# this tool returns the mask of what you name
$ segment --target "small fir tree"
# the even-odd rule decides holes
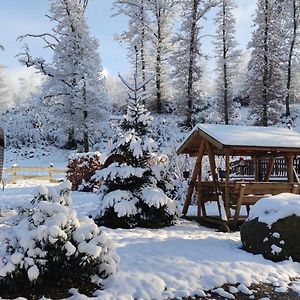
[[[142,103],[145,96],[142,92],[143,88],[151,80],[149,79],[139,85],[137,78],[137,63],[134,78],[134,83],[132,86],[120,76],[121,79],[130,91],[127,112],[120,127],[120,136],[113,145],[111,150],[111,154],[123,156],[122,162],[115,162],[108,167],[97,172],[95,179],[103,181],[100,191],[100,197],[101,201],[100,206],[95,215],[95,219],[96,223],[113,228],[123,227],[121,228],[144,227],[156,228],[173,225],[177,215],[176,203],[168,197],[163,190],[157,186],[163,187],[162,182],[161,173],[157,171],[157,164],[153,163],[154,154],[152,153],[155,143],[153,139],[149,137],[149,128],[153,119]]]

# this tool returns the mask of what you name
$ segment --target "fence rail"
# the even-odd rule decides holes
[[[11,176],[9,180],[10,183],[15,184],[17,183],[17,180],[44,180],[49,181],[53,183],[55,183],[59,181],[55,176],[57,174],[65,174],[67,170],[65,169],[58,169],[52,166],[48,167],[27,167],[17,166],[13,166],[10,168],[4,168],[3,171],[4,174],[11,174]]]

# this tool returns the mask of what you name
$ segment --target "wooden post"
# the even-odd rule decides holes
[[[293,181],[294,183],[294,176],[293,167],[294,169],[293,162],[293,156],[292,154],[288,154],[286,157],[287,171],[288,182],[292,183]]]
[[[53,165],[51,164],[48,170],[49,170],[49,180],[52,184],[53,183],[57,181],[53,178],[53,172],[55,171]]]
[[[273,169],[274,165],[275,159],[274,157],[270,157],[268,163],[265,176],[264,178],[264,182],[269,182]]]
[[[225,188],[225,209],[227,217],[227,219],[229,219],[231,218],[231,214],[229,205],[230,201],[230,154],[227,150],[226,157],[226,171]]]
[[[216,195],[216,199],[218,207],[220,217],[222,218],[222,213],[221,206],[219,200],[219,196],[220,190],[219,186],[218,177],[216,170],[215,156],[214,155],[213,150],[210,143],[208,142],[206,142],[206,147],[208,154],[211,171],[212,174],[214,187]]]
[[[197,178],[199,174],[201,166],[202,166],[202,159],[204,154],[205,148],[204,142],[201,142],[195,166],[193,172],[188,190],[187,195],[184,206],[182,212],[183,215],[186,215],[188,211],[189,206],[191,203],[192,197],[194,190]]]
[[[299,177],[297,173],[296,169],[293,165],[294,182],[300,183]]]
[[[12,177],[11,181],[12,179],[12,184],[16,184],[17,182],[16,175],[17,177],[17,168],[14,164],[14,166],[12,166]]]
[[[257,157],[253,157],[254,164],[255,180],[257,183],[259,180],[259,159]]]

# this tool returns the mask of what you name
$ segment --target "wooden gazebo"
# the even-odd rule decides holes
[[[197,195],[198,217],[206,222],[210,222],[222,225],[226,224],[231,227],[236,228],[239,222],[245,220],[245,216],[240,216],[241,208],[244,204],[249,215],[250,206],[266,195],[273,195],[285,192],[299,193],[299,179],[294,167],[294,160],[300,153],[300,134],[287,128],[224,125],[206,124],[198,124],[188,136],[177,151],[177,155],[184,154],[197,158],[192,175],[182,215],[186,215],[194,193]],[[254,171],[253,178],[242,179],[231,177],[231,161],[235,157],[246,157],[251,159],[254,163]],[[278,182],[270,181],[271,176],[275,160],[280,158],[285,160],[286,168],[286,178]],[[211,181],[204,181],[202,177],[202,162],[204,156],[208,156],[211,173]],[[218,215],[209,216],[206,209],[206,203],[210,201],[216,201],[218,205]],[[224,167],[224,179],[220,180],[219,172],[217,171],[216,160],[216,156],[223,157],[225,162]],[[263,160],[267,165],[262,175],[261,164]]]

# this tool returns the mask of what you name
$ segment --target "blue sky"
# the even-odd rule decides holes
[[[48,11],[48,0],[2,0],[0,14],[0,42],[5,46],[6,51],[0,54],[0,63],[4,64],[10,69],[19,69],[20,65],[15,57],[21,50],[22,43],[16,42],[16,38],[22,34],[31,33],[41,33],[49,31],[50,23],[48,19],[44,16]],[[126,72],[129,68],[126,57],[126,49],[121,47],[114,39],[114,34],[121,32],[126,26],[127,22],[126,18],[119,16],[112,18],[112,6],[113,0],[90,0],[87,17],[88,23],[91,29],[91,33],[100,41],[100,54],[105,68],[113,74],[120,72]],[[237,0],[238,8],[235,13],[237,18],[237,38],[240,44],[241,50],[246,50],[246,46],[251,37],[251,28],[252,20],[251,16],[254,12],[256,0]],[[41,48],[42,44],[37,41],[27,40],[34,56],[43,56],[47,53]],[[214,32],[213,22],[209,21],[204,24],[205,26],[204,32],[210,34]],[[203,47],[208,53],[212,54],[212,46],[210,40],[208,39],[203,41]]]

